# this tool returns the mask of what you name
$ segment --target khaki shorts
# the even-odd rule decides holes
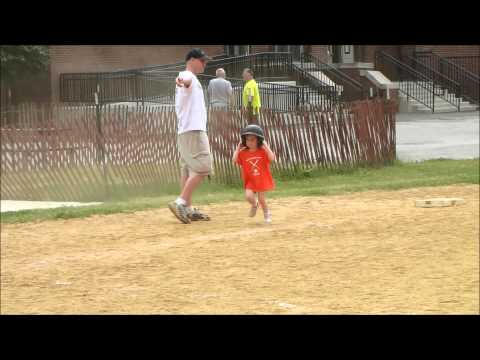
[[[211,157],[209,141],[206,132],[198,130],[193,131],[189,131],[178,135],[178,149],[180,153],[180,163],[182,176],[205,175],[210,175],[212,172],[212,157]]]

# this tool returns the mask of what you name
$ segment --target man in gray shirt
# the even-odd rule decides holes
[[[209,84],[208,89],[209,103],[211,107],[215,108],[219,108],[227,110],[229,106],[232,102],[232,96],[233,92],[231,82],[225,79],[226,75],[224,69],[220,68],[216,70],[216,78],[211,80]]]

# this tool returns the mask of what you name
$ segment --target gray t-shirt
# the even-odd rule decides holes
[[[230,101],[230,97],[232,93],[232,86],[230,82],[222,78],[216,78],[211,80],[208,87],[208,91],[209,101],[211,105],[228,105]]]

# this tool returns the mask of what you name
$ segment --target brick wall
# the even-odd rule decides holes
[[[428,50],[433,51],[441,56],[467,56],[476,55],[476,56],[480,55],[480,45],[416,45],[415,48],[418,51],[424,51]]]
[[[273,45],[251,45],[251,53],[269,52],[273,51]]]
[[[401,47],[397,45],[359,45],[354,49],[356,50],[355,57],[356,61],[360,62],[375,63],[375,53],[380,50],[385,52],[399,59],[401,52]]]
[[[328,54],[328,45],[310,45],[309,48],[310,54],[316,57],[321,61],[327,63],[331,63],[331,59],[329,55]]]
[[[437,54],[444,57],[449,57],[453,56],[458,57],[476,57],[476,60],[472,58],[468,59],[469,58],[460,59],[456,60],[457,63],[473,73],[480,73],[478,58],[480,55],[480,45],[417,45],[416,48],[417,51],[428,50],[432,51]]]
[[[59,95],[59,76],[61,73],[82,72],[91,72],[108,71],[141,67],[145,66],[166,64],[175,62],[182,61],[190,48],[195,47],[201,47],[207,54],[212,56],[224,53],[224,45],[109,45],[74,45],[72,46],[49,46],[51,61],[51,79],[52,99],[57,102]]]
[[[431,50],[441,56],[457,56],[480,55],[480,45],[400,45],[360,45],[356,47],[356,61],[367,62],[374,62],[374,58],[376,50],[382,50],[391,55],[399,59],[406,55],[411,55],[415,51],[424,51]]]

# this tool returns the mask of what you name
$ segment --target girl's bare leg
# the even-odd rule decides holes
[[[255,196],[255,194],[252,190],[248,189],[246,189],[245,194],[246,200],[250,203],[252,207],[255,207],[257,204]]]
[[[262,207],[264,214],[264,219],[266,223],[271,223],[272,221],[271,213],[270,212],[267,205],[266,200],[265,193],[263,192],[259,192],[258,195],[259,202],[261,207]]]
[[[258,195],[258,199],[259,203],[262,208],[264,212],[268,210],[268,207],[266,201],[265,193],[263,192],[259,192]]]
[[[246,197],[247,201],[251,204],[251,207],[249,213],[249,217],[253,217],[256,215],[258,204],[256,197],[256,194],[251,190],[247,189],[246,192]]]

